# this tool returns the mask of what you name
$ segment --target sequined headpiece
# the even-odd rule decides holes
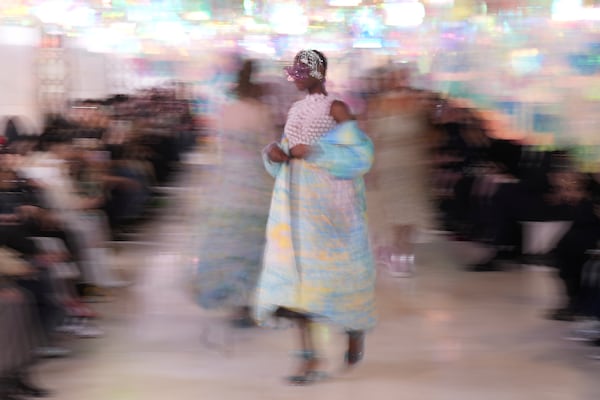
[[[313,50],[301,50],[296,56],[294,65],[290,67],[286,67],[285,69],[288,75],[289,79],[293,80],[298,79],[307,79],[309,76],[320,80],[324,80],[324,74],[319,70],[324,67],[324,61],[320,55]]]

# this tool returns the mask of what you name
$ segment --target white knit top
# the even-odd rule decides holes
[[[306,98],[293,104],[289,112],[284,131],[284,135],[288,140],[290,148],[298,144],[312,145],[328,132],[336,126],[336,122],[330,114],[331,106],[335,98],[322,94],[308,94]]]

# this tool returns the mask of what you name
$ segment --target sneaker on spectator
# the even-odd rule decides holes
[[[77,336],[82,339],[90,339],[102,337],[104,334],[104,330],[103,332],[100,328],[93,326],[90,326],[86,327],[81,327],[76,333]]]
[[[596,321],[587,321],[580,324],[580,326],[570,332],[564,339],[571,341],[575,341],[586,342],[595,340],[600,338],[600,322]]]
[[[583,331],[578,331],[576,330],[565,336],[564,339],[568,341],[581,342],[587,342],[595,340],[599,338],[600,336],[600,331],[589,332]]]
[[[96,338],[100,337],[104,335],[104,333],[101,329],[96,326],[87,322],[80,325],[75,329],[74,334],[80,338]]]
[[[70,334],[74,334],[79,325],[78,326],[77,318],[67,318],[62,324],[58,326],[55,330],[57,333]]]

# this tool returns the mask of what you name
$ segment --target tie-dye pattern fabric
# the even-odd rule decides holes
[[[261,270],[265,236],[265,228],[268,217],[272,180],[261,165],[260,150],[273,138],[267,133],[271,130],[266,108],[259,103],[247,101],[237,101],[226,108],[221,119],[219,137],[224,156],[223,162],[214,169],[203,183],[206,194],[203,204],[199,204],[198,228],[194,240],[197,249],[196,272],[194,288],[197,301],[203,308],[218,309],[248,306],[252,299]]]
[[[265,155],[265,165],[269,173],[276,178],[267,228],[267,237],[262,274],[259,281],[256,302],[257,319],[262,323],[266,323],[276,307],[285,307],[310,314],[347,329],[364,330],[372,328],[375,324],[375,306],[374,295],[375,271],[367,233],[365,191],[362,176],[368,171],[372,163],[373,147],[367,136],[351,121],[339,125],[314,145],[315,152],[306,160],[293,160],[286,164],[276,164],[269,162]],[[288,153],[288,145],[285,137],[281,143],[282,149]]]

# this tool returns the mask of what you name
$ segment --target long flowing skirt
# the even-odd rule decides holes
[[[375,326],[375,301],[374,296],[375,274],[368,238],[366,219],[366,209],[362,179],[335,179],[324,170],[308,162],[296,160],[281,168],[276,180],[267,232],[264,267],[257,293],[258,320],[263,323],[267,322],[271,313],[279,306],[306,313],[347,329],[366,330]]]
[[[197,301],[202,307],[209,309],[240,307],[249,305],[253,295],[261,269],[269,202],[268,197],[270,187],[264,183],[267,174],[256,168],[240,168],[240,165],[220,166],[214,173],[210,182],[206,182],[208,195],[205,203],[198,206],[203,209],[196,222],[197,228],[196,275],[194,279],[194,288]]]

